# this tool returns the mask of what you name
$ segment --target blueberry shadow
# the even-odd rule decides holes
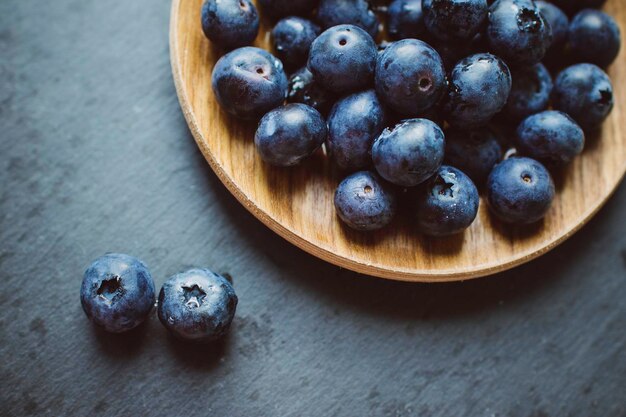
[[[162,336],[166,338],[167,347],[178,364],[183,370],[204,371],[208,371],[217,367],[222,359],[228,355],[230,343],[230,333],[220,339],[206,343],[198,343],[186,341],[178,338],[169,333],[164,329],[167,333]]]
[[[123,333],[111,333],[106,331],[101,327],[89,324],[99,350],[106,356],[120,360],[130,359],[139,355],[146,345],[146,337],[151,326],[151,318],[154,313],[153,310],[147,320],[135,328]]]

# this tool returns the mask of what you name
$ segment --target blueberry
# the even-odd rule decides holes
[[[197,342],[209,342],[224,336],[228,331],[234,316],[238,300],[232,285],[226,278],[207,269],[191,269],[185,272],[174,275],[165,282],[159,293],[158,306],[158,316],[163,326],[176,336],[182,339]]]
[[[532,66],[520,68],[512,71],[512,85],[508,100],[502,112],[511,120],[519,121],[532,114],[545,110],[548,106],[553,86],[552,78],[549,72],[543,64],[539,63]]]
[[[503,152],[498,136],[492,128],[484,127],[469,131],[451,128],[445,132],[445,154],[444,163],[458,168],[471,178],[474,183],[478,185],[483,185],[492,169],[502,158]]]
[[[329,133],[327,142],[332,160],[341,168],[345,170],[356,170],[365,168],[371,165],[370,149],[373,142],[380,134],[385,126],[385,112],[376,95],[375,90],[369,90],[344,97],[334,105],[328,118]]]
[[[308,105],[325,114],[329,111],[335,99],[335,95],[320,86],[318,82],[314,79],[313,75],[306,67],[302,67],[291,75],[289,79],[289,84],[287,101],[293,103],[302,103]]]
[[[212,89],[222,109],[235,116],[245,119],[256,119],[270,110],[282,104],[286,97],[288,82],[281,61],[276,58],[268,52],[262,49],[254,47],[244,47],[235,50],[225,55],[218,60],[213,70],[212,77]]]
[[[387,13],[388,17],[387,24],[387,31],[391,39],[398,40],[409,38],[419,38],[425,31],[425,26],[423,21],[422,4],[422,0],[393,0],[389,5]]]
[[[440,237],[447,236],[459,233],[469,227],[476,217],[479,205],[479,195],[476,187],[470,178],[458,169],[450,166],[441,166],[437,173],[416,190],[416,213],[418,229],[425,235]]]
[[[583,150],[585,139],[583,131],[570,116],[558,111],[545,111],[533,115],[525,119],[518,127],[516,138],[516,148],[522,154],[537,160],[550,167],[559,167],[568,163]]]
[[[206,0],[202,7],[201,19],[203,32],[207,38],[220,47],[227,49],[231,49],[251,44],[257,36],[259,28],[259,17],[255,6],[248,0]]]
[[[600,68],[592,64],[576,64],[563,70],[556,78],[553,91],[553,108],[565,112],[570,116],[585,130],[590,131],[598,128],[612,110],[614,102],[612,84],[607,74]]]
[[[489,8],[486,0],[424,0],[423,4],[424,22],[430,34],[441,40],[462,40],[469,41],[478,33],[486,18]]]
[[[296,66],[300,66],[306,63],[311,43],[320,33],[320,28],[310,20],[298,17],[291,16],[283,19],[278,22],[272,31],[274,48],[279,59],[287,66],[292,68]]]
[[[552,41],[549,49],[546,53],[546,58],[549,58],[552,53],[562,49],[567,41],[569,26],[569,19],[565,13],[557,6],[547,1],[537,0],[535,3],[544,18],[551,28],[552,32]]]
[[[513,157],[503,161],[494,167],[488,178],[487,187],[487,196],[490,209],[498,218],[507,223],[519,223],[526,224],[535,222],[543,218],[550,207],[555,194],[554,183],[547,169],[538,161],[525,157]]]
[[[445,93],[446,85],[445,70],[440,56],[434,49],[424,42],[414,39],[406,39],[391,43],[378,58],[376,65],[375,86],[378,94],[382,101],[399,114],[408,117],[414,117],[434,106]]]
[[[531,65],[540,62],[544,56],[552,41],[551,29],[535,4],[532,0],[497,0],[490,8],[487,27],[487,39],[492,52],[503,58],[511,66]]]
[[[374,39],[378,32],[379,21],[375,14],[371,9],[367,0],[321,0],[319,4],[317,15],[317,20],[322,27],[326,29],[337,25],[346,24],[356,25],[366,31]]]
[[[90,320],[107,331],[117,333],[127,331],[141,324],[147,317],[154,305],[155,299],[155,290],[153,280],[145,264],[133,257],[125,254],[109,253],[95,260],[85,272],[82,283],[80,296],[83,309]]]
[[[327,128],[326,123],[320,113],[312,107],[299,103],[293,103],[275,109],[267,113],[260,121],[254,139],[256,148],[263,160],[270,164],[278,166],[291,166],[296,164],[313,153],[320,147],[327,137]]]
[[[359,231],[370,231],[380,229],[389,224],[392,220],[396,211],[396,198],[389,185],[385,184],[376,174],[368,171],[360,171],[349,176],[340,183],[335,193],[334,204],[338,217],[348,226]]]
[[[573,14],[583,9],[590,8],[601,8],[607,0],[552,0],[553,3],[564,11],[569,14]]]
[[[280,18],[288,16],[302,16],[306,17],[311,16],[315,8],[317,7],[319,0],[258,0],[260,6],[263,12],[274,18]]]
[[[324,88],[337,93],[345,93],[367,87],[372,83],[377,55],[377,47],[370,35],[359,27],[352,25],[338,25],[326,30],[312,42],[307,66],[316,79]]]
[[[392,183],[406,187],[415,186],[423,182],[437,172],[443,160],[445,143],[443,132],[436,123],[426,119],[409,119],[395,126],[392,130],[386,128],[372,146],[372,157],[376,169],[381,176]]]
[[[471,128],[485,125],[505,106],[511,90],[512,81],[510,72],[506,64],[496,56],[486,53],[481,53],[470,56],[460,61],[451,71],[448,95],[444,108],[448,123],[458,128]]]
[[[592,9],[587,9],[581,11],[573,18],[569,27],[568,37],[569,43],[569,49],[572,56],[577,62],[583,62],[595,64],[601,67],[605,67],[611,64],[615,59],[619,52],[621,44],[619,27],[613,17],[601,11]]]

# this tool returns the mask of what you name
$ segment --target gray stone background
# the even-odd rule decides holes
[[[554,251],[532,263],[494,277],[463,283],[436,285],[401,284],[358,275],[323,262],[291,246],[246,212],[219,182],[195,146],[181,114],[171,79],[168,52],[169,1],[1,0],[0,5],[0,137],[2,198],[0,202],[0,416],[176,416],[506,416],[515,417],[580,416],[626,416],[626,188],[623,184],[612,199],[587,227]],[[241,301],[230,337],[215,346],[192,347],[170,339],[155,317],[130,335],[110,336],[95,331],[81,312],[78,294],[83,270],[93,258],[111,250],[131,253],[149,263],[158,287],[171,274],[196,264],[232,274]]]

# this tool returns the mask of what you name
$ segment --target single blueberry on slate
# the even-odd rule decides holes
[[[234,316],[238,300],[232,285],[226,278],[207,269],[193,269],[174,275],[165,282],[159,293],[158,306],[158,316],[162,324],[173,334],[182,339],[197,342],[208,342],[224,336],[228,331]]]
[[[609,65],[614,61],[618,54],[621,46],[620,31],[619,27],[613,17],[601,11],[592,9],[586,9],[575,15],[570,24],[568,33],[569,47],[569,51],[576,62],[582,62],[595,64],[601,67],[605,67]]]
[[[552,53],[562,50],[567,40],[569,27],[569,19],[565,13],[558,7],[550,2],[541,0],[537,0],[535,3],[542,15],[549,25],[552,31],[552,41],[545,58],[551,58]]]
[[[487,198],[491,212],[504,222],[526,224],[536,222],[544,217],[551,205],[555,192],[554,183],[547,169],[538,161],[525,157],[512,157],[497,164],[490,174],[487,183]]]
[[[321,0],[317,12],[317,21],[324,29],[343,24],[349,24],[357,26],[369,33],[372,38],[376,37],[378,33],[379,21],[369,4],[367,0]]]
[[[337,215],[348,226],[359,231],[370,231],[380,229],[389,224],[392,220],[396,211],[396,198],[391,187],[382,180],[374,173],[367,171],[361,171],[348,176],[339,184],[334,196],[334,203]]]
[[[491,52],[501,56],[511,67],[536,64],[542,60],[552,41],[551,29],[535,4],[532,0],[498,0],[490,6],[486,33]]]
[[[328,125],[329,131],[327,143],[331,158],[339,167],[345,170],[356,170],[366,168],[371,165],[371,158],[370,151],[373,141],[378,137],[385,127],[385,111],[378,99],[374,90],[368,90],[347,96],[335,103],[328,118]]]
[[[428,236],[442,237],[459,233],[469,227],[476,217],[479,205],[479,195],[476,187],[470,178],[461,171],[453,167],[444,165],[440,167],[436,174],[418,188],[415,196],[417,224],[420,231]]]
[[[287,95],[288,81],[281,62],[267,51],[254,47],[244,47],[232,51],[220,58],[213,69],[212,78],[212,88],[218,102],[223,110],[235,116],[245,119],[255,119],[283,103]]]
[[[519,121],[528,116],[546,109],[548,106],[553,87],[553,83],[552,78],[549,72],[543,64],[539,63],[534,65],[517,69],[512,71],[512,85],[508,100],[502,112],[511,120]]]
[[[326,30],[312,42],[307,66],[317,82],[323,87],[333,92],[340,93],[345,93],[368,87],[372,82],[378,53],[376,45],[371,36],[361,28],[353,25],[338,25]]]
[[[387,31],[391,39],[398,40],[409,38],[418,38],[426,31],[423,19],[422,6],[422,0],[393,0],[390,4],[387,11]]]
[[[583,151],[585,139],[584,132],[573,119],[563,112],[550,110],[535,114],[525,119],[518,127],[516,138],[516,147],[520,154],[528,156],[541,162],[546,166],[557,168],[570,162],[574,157]]]
[[[479,186],[483,185],[492,169],[502,158],[503,150],[498,137],[495,131],[487,127],[471,130],[449,128],[445,133],[445,152],[444,163],[459,169],[472,179],[475,184]]]
[[[313,75],[305,66],[296,71],[290,76],[289,81],[288,94],[287,101],[293,103],[302,103],[310,106],[325,114],[329,111],[335,99],[335,95],[325,89],[314,79]]]
[[[423,5],[424,23],[430,34],[441,40],[454,40],[469,41],[478,33],[486,19],[489,7],[486,0],[423,0]]]
[[[280,166],[291,166],[296,164],[313,153],[324,143],[327,135],[327,128],[325,120],[318,111],[311,107],[300,103],[292,103],[275,109],[267,113],[260,121],[254,139],[256,148],[263,160],[273,165]]]
[[[379,56],[376,65],[375,85],[377,93],[383,102],[396,112],[407,117],[415,117],[435,105],[446,92],[446,83],[445,70],[440,56],[434,49],[424,42],[416,39],[405,39],[392,43]]]
[[[577,64],[564,69],[555,79],[552,98],[553,108],[566,113],[574,119],[584,130],[589,131],[599,128],[613,108],[614,101],[612,84],[607,74],[600,68],[592,64]]]
[[[402,122],[391,129],[385,129],[381,135],[377,138],[372,147],[372,156],[374,165],[378,173],[385,179],[400,186],[409,187],[418,185],[437,172],[443,160],[445,143],[444,134],[437,124],[427,119],[410,119]]]
[[[258,34],[259,26],[259,17],[255,6],[248,0],[206,0],[202,7],[201,20],[203,32],[207,38],[220,47],[227,49],[231,49],[248,45],[252,43]]]
[[[272,31],[273,44],[277,57],[282,61],[284,65],[293,68],[306,64],[311,43],[320,33],[320,28],[310,20],[298,17],[291,16],[281,19],[275,26]]]
[[[95,260],[85,272],[82,283],[80,296],[83,309],[90,320],[107,331],[117,333],[127,331],[137,326],[143,322],[151,311],[155,301],[155,290],[153,280],[145,264],[133,257],[125,254],[109,253]]]
[[[444,108],[448,123],[455,127],[464,128],[480,127],[488,123],[505,105],[508,99],[512,83],[510,71],[505,63],[496,56],[486,53],[481,53],[464,58],[454,67],[451,73],[447,99]]]
[[[302,16],[307,17],[311,16],[318,4],[319,0],[258,0],[261,10],[266,13],[271,17],[276,18],[280,18],[288,16]]]

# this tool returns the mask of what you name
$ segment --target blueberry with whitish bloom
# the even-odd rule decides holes
[[[335,103],[328,118],[329,131],[327,144],[332,160],[341,168],[345,170],[354,170],[366,168],[371,165],[370,149],[373,142],[384,129],[386,117],[385,111],[378,99],[374,90],[368,90],[347,96]]]
[[[470,56],[460,61],[453,69],[451,73],[446,101],[444,107],[447,121],[453,126],[461,128],[472,128],[486,125],[506,104],[511,90],[512,82],[511,74],[506,64],[496,56],[488,53],[483,53]]]
[[[220,58],[213,69],[212,78],[212,89],[218,102],[223,109],[230,114],[243,119],[255,119],[283,103],[287,95],[288,81],[281,62],[270,53],[262,49],[254,47],[244,47],[232,51]]]
[[[206,0],[202,6],[201,17],[202,28],[204,33],[207,38],[220,47],[227,49],[231,49],[248,45],[252,43],[258,34],[259,26],[259,17],[256,9],[253,3],[248,0]]]
[[[613,17],[601,11],[592,9],[585,9],[574,16],[569,26],[568,36],[569,46],[569,52],[576,62],[581,62],[595,64],[601,67],[605,67],[611,64],[616,58],[619,52],[621,46],[620,29]]]
[[[546,59],[552,58],[551,55],[556,52],[560,51],[564,47],[567,40],[569,27],[569,19],[565,13],[557,6],[550,2],[541,0],[534,1],[546,21],[549,25],[552,31],[552,40],[549,48],[545,55]]]
[[[89,319],[95,324],[109,332],[120,333],[134,328],[144,321],[154,306],[155,296],[154,282],[145,264],[136,258],[125,254],[113,253],[108,253],[94,261],[85,272],[82,283],[80,295],[83,309]]]
[[[391,39],[399,40],[407,38],[417,38],[424,34],[426,29],[423,21],[422,0],[393,0],[390,4],[387,11],[387,31]]]
[[[476,217],[479,205],[479,195],[476,187],[470,178],[461,171],[453,167],[444,165],[440,167],[436,174],[418,188],[415,195],[417,225],[419,230],[425,235],[437,237],[449,236],[461,232],[470,226]]]
[[[381,229],[391,222],[396,212],[396,198],[391,187],[387,184],[377,175],[369,171],[359,171],[345,178],[336,189],[334,197],[334,204],[338,217],[350,228],[361,231],[371,231]]]
[[[371,36],[362,29],[353,25],[345,24],[332,27],[324,32],[313,41],[309,54],[307,67],[319,84],[324,88],[335,93],[347,93],[368,87],[372,83],[378,54],[377,46]]]
[[[335,26],[345,24],[349,24],[357,26],[368,32],[373,39],[377,36],[379,28],[379,21],[367,0],[321,0],[317,12],[317,21],[325,29]]]
[[[415,117],[434,106],[446,92],[446,79],[444,66],[440,56],[433,48],[424,42],[416,39],[405,39],[391,44],[379,55],[376,65],[375,83],[376,91],[381,100],[394,111],[406,117]]]
[[[327,136],[327,126],[325,120],[318,111],[311,107],[300,103],[292,103],[275,109],[267,113],[260,121],[254,139],[255,146],[263,160],[272,165],[279,166],[293,166],[312,154],[323,144]]]
[[[531,115],[518,126],[516,137],[516,149],[523,155],[528,156],[541,162],[548,167],[558,168],[568,163],[583,150],[585,141],[584,132],[572,118],[563,112],[550,110]]]
[[[401,186],[410,187],[418,185],[437,172],[443,160],[445,143],[444,134],[437,124],[427,119],[411,119],[403,121],[392,129],[385,129],[381,135],[376,139],[372,147],[372,159],[377,172],[388,181]]]
[[[502,159],[503,151],[500,141],[496,132],[492,129],[488,127],[484,127],[472,130],[450,128],[445,131],[445,152],[444,163],[459,169],[473,180],[472,181],[478,186],[483,186],[486,180],[493,167]]]
[[[543,64],[539,63],[532,66],[520,68],[512,71],[512,85],[508,100],[502,112],[511,120],[516,122],[521,120],[528,116],[546,109],[548,107],[553,87],[553,83],[552,78],[549,72]]]
[[[486,0],[423,0],[423,5],[424,23],[430,34],[438,39],[443,40],[470,41],[480,30],[486,19],[489,8]]]
[[[555,193],[554,183],[547,169],[538,161],[525,157],[511,157],[497,164],[490,174],[487,183],[487,198],[491,212],[504,222],[524,224],[533,223],[543,218],[546,214],[552,203]]]
[[[290,16],[282,19],[276,24],[272,31],[273,46],[277,56],[282,61],[285,66],[292,68],[306,64],[311,43],[320,33],[320,28],[310,20],[299,17]]]
[[[568,114],[586,131],[591,131],[599,128],[613,108],[614,103],[613,88],[610,78],[603,70],[595,65],[582,63],[570,66],[559,73],[555,80],[552,97],[553,108]]]
[[[207,269],[195,268],[173,276],[166,281],[160,291],[158,301],[158,317],[165,328],[177,337],[186,340],[200,343],[213,341],[222,337],[228,332],[236,310],[238,299],[232,285],[226,278]]]

